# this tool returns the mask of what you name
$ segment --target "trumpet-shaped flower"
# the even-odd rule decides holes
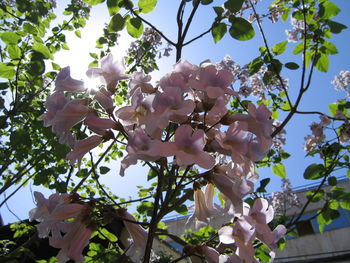
[[[243,203],[242,198],[248,194],[253,192],[254,186],[253,182],[246,180],[243,176],[242,178],[238,177],[233,179],[223,174],[217,173],[207,175],[207,179],[215,185],[219,190],[222,193],[231,201],[234,208],[235,213],[242,214],[243,212]]]
[[[196,130],[192,135],[192,127],[188,124],[179,126],[175,133],[175,141],[172,146],[174,151],[172,155],[176,155],[176,163],[180,166],[184,167],[189,165],[196,164],[205,169],[211,169],[215,164],[215,159],[209,154],[203,150],[205,145],[205,134],[203,130]]]
[[[154,140],[149,137],[142,129],[137,129],[129,134],[128,145],[126,148],[128,155],[122,160],[121,164],[121,168],[120,175],[123,176],[126,168],[133,164],[137,164],[137,160],[154,161],[162,157],[166,157],[171,155],[171,149],[169,149],[170,143],[164,142],[164,143],[158,140]]]
[[[226,94],[229,95],[237,95],[237,92],[227,88],[233,81],[233,77],[232,73],[226,70],[217,70],[215,66],[210,64],[205,64],[201,66],[199,73],[199,79],[190,79],[190,86],[194,89],[198,91],[204,91],[210,99],[215,99]]]
[[[129,97],[133,96],[134,92],[139,88],[144,93],[153,93],[157,90],[153,87],[153,85],[148,82],[151,80],[151,76],[149,75],[145,75],[141,72],[135,72],[132,77],[129,83]]]
[[[97,135],[93,135],[93,136],[87,138],[76,142],[74,149],[74,150],[67,154],[67,157],[70,161],[71,165],[73,165],[77,160],[80,167],[81,160],[85,154],[99,145],[103,141],[103,137]]]
[[[195,182],[193,186],[194,190],[194,212],[192,216],[188,219],[187,223],[191,222],[194,218],[195,222],[195,228],[197,229],[204,226],[208,224],[211,217],[218,213],[218,209],[214,207],[213,201],[214,193],[214,187],[213,185],[209,183],[206,187],[205,193],[202,192],[201,187],[199,183]]]
[[[118,125],[113,120],[106,118],[100,118],[95,111],[89,111],[88,115],[87,116],[84,121],[84,124],[90,128],[88,129],[90,129],[98,134],[103,135],[107,129],[112,129],[116,127]]]
[[[119,209],[118,211],[120,216],[126,220],[123,221],[126,229],[130,236],[131,240],[131,244],[126,253],[126,254],[134,260],[138,262],[141,262],[141,260],[144,254],[146,246],[148,235],[148,231],[136,222],[136,220],[131,214],[126,211],[126,209]]]
[[[70,67],[64,67],[58,74],[56,78],[55,85],[55,91],[59,91],[78,92],[83,92],[87,90],[88,89],[84,87],[84,82],[82,81],[71,78],[70,73]]]
[[[124,63],[121,63],[117,61],[113,63],[113,58],[112,54],[109,54],[101,60],[101,68],[90,68],[86,73],[87,76],[91,78],[98,77],[102,78],[103,81],[107,84],[108,90],[113,91],[115,88],[119,80],[127,79],[129,76],[125,74],[124,75],[125,69]]]
[[[84,119],[88,113],[89,109],[86,105],[88,100],[84,99],[76,99],[78,100],[73,100],[67,103],[62,110],[58,111],[55,116],[51,123],[53,131],[60,136],[67,132],[75,125]]]
[[[248,103],[248,114],[236,114],[232,116],[237,120],[247,122],[247,130],[255,134],[260,144],[260,151],[265,152],[271,147],[272,143],[271,132],[272,134],[273,125],[272,127],[273,120],[270,119],[271,113],[264,104],[260,104],[257,109],[252,103]]]
[[[107,112],[107,113],[111,114],[113,112],[114,108],[114,103],[112,97],[112,93],[105,89],[106,88],[100,88],[95,94],[94,98]]]

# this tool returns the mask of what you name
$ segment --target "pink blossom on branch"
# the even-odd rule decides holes
[[[84,155],[96,147],[103,142],[103,137],[97,135],[93,135],[93,136],[87,138],[76,142],[74,149],[74,150],[67,154],[67,158],[71,161],[70,162],[72,166],[77,160],[79,166]]]
[[[174,150],[173,154],[176,158],[176,162],[179,166],[184,167],[189,165],[196,164],[205,169],[211,169],[215,164],[215,159],[208,153],[203,150],[206,142],[205,139],[205,134],[203,130],[196,130],[192,135],[192,127],[186,124],[179,126],[175,132],[175,141],[173,142]]]
[[[70,67],[64,67],[58,74],[56,78],[55,85],[55,91],[59,91],[78,92],[83,92],[87,90],[86,86],[85,88],[84,86],[84,82],[71,78],[70,73]]]
[[[103,82],[107,84],[107,88],[112,92],[114,91],[116,86],[117,86],[119,80],[123,80],[128,78],[130,77],[123,72],[125,72],[125,68],[124,63],[117,62],[113,62],[113,58],[112,54],[109,54],[101,60],[101,68],[90,68],[86,73],[87,76],[91,78],[99,77],[101,78]]]
[[[167,142],[162,142],[156,139],[152,139],[141,129],[137,129],[134,131],[129,133],[128,144],[126,148],[128,153],[121,162],[121,166],[120,175],[124,176],[125,169],[131,165],[136,164],[137,160],[150,161],[154,161],[159,159],[162,157],[166,157],[172,155],[173,148],[171,144]]]

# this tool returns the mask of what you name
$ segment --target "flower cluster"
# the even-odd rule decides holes
[[[317,123],[313,122],[310,126],[311,132],[312,130],[312,135],[309,135],[305,137],[305,142],[304,149],[307,153],[313,150],[319,145],[324,142],[325,137],[324,132],[324,128],[331,123],[330,119],[326,116],[320,115],[321,122]]]
[[[129,57],[131,57],[138,62],[142,61],[150,66],[146,69],[146,72],[150,72],[154,70],[154,67],[151,65],[154,64],[154,60],[155,56],[154,54],[158,54],[158,58],[161,58],[163,56],[167,57],[170,56],[170,52],[172,48],[168,42],[165,47],[163,46],[162,37],[157,31],[152,28],[146,28],[143,33],[140,39],[138,39],[130,44],[128,51]],[[153,55],[146,55],[151,54]]]
[[[335,87],[336,90],[343,90],[347,92],[347,97],[350,97],[350,71],[342,71],[338,74],[340,75],[335,76],[334,80],[331,82]]]
[[[36,220],[36,221],[40,222],[37,227],[38,229],[38,236],[41,238],[49,237],[49,243],[52,247],[59,248],[60,250],[57,256],[58,262],[67,262],[70,258],[76,262],[83,262],[84,260],[82,253],[83,249],[87,245],[92,233],[96,227],[95,223],[91,221],[90,216],[92,208],[89,204],[85,203],[77,202],[78,196],[73,194],[53,194],[47,199],[39,192],[33,192],[37,203],[37,207],[29,211],[29,217],[30,221]]]
[[[272,232],[268,224],[273,219],[274,213],[272,206],[269,206],[268,201],[262,198],[257,198],[252,207],[245,203],[244,202],[243,214],[235,218],[234,223],[230,225],[221,227],[218,233],[220,242],[216,248],[209,247],[203,244],[195,247],[191,246],[186,248],[187,253],[197,253],[203,255],[209,263],[215,263],[219,262],[226,263],[259,263],[254,256],[255,252],[253,245],[254,240],[257,238],[268,246],[270,250],[270,256],[274,257],[278,241],[286,232],[286,228],[282,225],[278,225]],[[229,248],[232,254],[227,254]],[[191,262],[197,262],[195,257],[191,257],[195,259]]]
[[[295,191],[292,189],[291,184],[289,180],[283,177],[282,182],[282,191],[276,192],[272,194],[271,202],[274,209],[276,215],[284,216],[287,210],[293,207],[298,207],[302,206],[297,195]]]
[[[273,250],[275,242],[280,236],[280,231],[274,235],[266,224],[271,221],[273,212],[264,199],[257,200],[251,210],[243,202],[244,197],[254,191],[254,182],[257,176],[254,163],[263,159],[273,143],[271,136],[273,129],[270,110],[262,103],[257,107],[249,102],[246,113],[230,114],[227,106],[232,98],[239,95],[231,86],[235,78],[231,70],[220,68],[207,61],[198,66],[185,61],[180,61],[174,65],[172,72],[164,75],[155,86],[150,82],[152,78],[141,72],[137,72],[130,76],[126,74],[122,63],[114,62],[113,56],[109,55],[101,61],[101,68],[88,69],[87,76],[100,78],[104,85],[94,91],[87,91],[83,82],[71,78],[69,68],[65,68],[58,74],[54,93],[48,97],[46,104],[47,111],[42,117],[46,125],[50,125],[55,133],[60,137],[60,142],[69,144],[73,150],[67,156],[71,163],[80,162],[85,154],[103,142],[116,136],[113,132],[118,131],[127,140],[126,155],[121,162],[120,174],[124,175],[126,169],[140,161],[152,162],[159,161],[180,168],[189,168],[196,166],[207,171],[202,174],[208,183],[205,195],[198,184],[194,183],[195,212],[193,218],[199,225],[208,223],[211,217],[219,211],[228,212],[239,218],[231,230],[233,237],[229,240],[226,229],[221,231],[226,243],[234,243],[239,248],[235,256],[246,262],[253,262],[252,242],[257,238],[264,242]],[[129,79],[129,97],[132,104],[116,108],[112,97],[116,93],[119,81]],[[95,134],[77,142],[70,129],[81,121]],[[213,200],[214,186],[218,189],[225,204],[225,208],[221,209],[214,207]],[[130,224],[127,228],[132,238],[134,234]],[[79,95],[77,99],[71,100],[72,95]],[[96,104],[101,110],[95,110]],[[129,217],[124,212],[123,217]]]
[[[298,20],[292,17],[291,19],[291,23],[293,27],[293,29],[291,30],[285,30],[285,34],[286,32],[288,42],[297,42],[301,39],[301,35],[305,29],[304,21],[302,20]]]
[[[262,66],[258,72],[252,75],[249,73],[249,69],[247,65],[241,66],[234,62],[230,56],[226,55],[223,60],[216,64],[216,65],[219,70],[223,69],[231,71],[234,77],[234,82],[239,80],[239,89],[238,94],[245,97],[252,96],[258,97],[260,99],[266,99],[266,93],[276,90],[282,91],[283,89],[280,82],[273,73],[268,70],[265,66]],[[269,78],[271,78],[270,83],[265,84],[263,80],[265,75],[269,75]],[[288,79],[282,79],[284,86],[287,90],[289,83]]]

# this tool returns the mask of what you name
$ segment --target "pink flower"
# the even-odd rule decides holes
[[[103,137],[97,135],[93,135],[93,136],[87,138],[76,142],[74,149],[74,150],[67,154],[67,158],[70,160],[71,165],[75,165],[74,164],[77,160],[80,167],[81,160],[85,154],[96,147],[101,143],[103,142]]]
[[[84,124],[90,128],[88,129],[90,129],[98,134],[102,135],[103,136],[106,130],[115,128],[117,124],[113,120],[105,118],[100,118],[95,111],[89,111],[88,115],[87,116],[84,121]]]
[[[194,218],[195,220],[195,228],[197,229],[204,226],[208,224],[211,217],[218,213],[218,211],[214,206],[213,202],[214,192],[214,187],[211,183],[207,184],[206,188],[205,193],[202,192],[201,187],[199,183],[195,182],[193,186],[194,190],[194,213],[188,220],[186,224],[190,223]]]
[[[176,162],[179,166],[184,167],[189,165],[196,164],[205,169],[211,169],[215,164],[215,159],[209,154],[203,150],[205,145],[205,134],[203,130],[196,130],[192,135],[192,127],[188,124],[179,126],[175,133],[175,142],[173,143],[174,151],[172,155],[176,155]]]
[[[144,131],[140,129],[136,129],[135,131],[130,133],[128,140],[128,145],[126,148],[128,155],[122,160],[121,164],[121,168],[120,175],[123,176],[126,168],[133,164],[137,164],[137,160],[152,161],[157,160],[162,157],[166,157],[171,155],[171,150],[169,150],[170,143],[164,142],[164,143],[159,140],[154,140],[149,137]]]
[[[118,211],[120,216],[127,220],[124,220],[123,222],[127,231],[130,235],[132,244],[130,246],[127,250],[126,255],[130,256],[132,259],[138,262],[142,259],[145,251],[148,235],[148,231],[141,226],[140,224],[136,223],[132,223],[133,221],[136,222],[136,220],[131,214],[126,211],[126,209],[119,209]]]
[[[44,121],[44,126],[46,127],[51,125],[51,121],[53,120],[57,112],[57,111],[62,110],[68,101],[66,96],[65,96],[63,92],[55,92],[46,98],[45,106],[47,110],[48,111],[39,117]]]
[[[238,248],[237,255],[246,263],[255,263],[259,262],[254,258],[255,251],[252,245],[252,243],[255,237],[255,228],[249,217],[239,217],[236,222],[234,226],[226,226],[222,227],[219,231],[219,241],[225,244],[230,244],[234,243]]]
[[[204,91],[210,99],[215,99],[225,94],[230,95],[237,95],[237,93],[227,87],[233,82],[233,76],[231,72],[226,70],[217,70],[215,66],[210,64],[205,64],[201,66],[198,80],[192,79],[190,81],[190,86],[194,89],[200,91]]]
[[[135,72],[132,77],[129,83],[129,90],[130,88],[129,94],[130,98],[139,87],[143,93],[153,93],[157,90],[151,85],[153,84],[147,83],[151,80],[151,76],[147,75],[146,76],[141,72]]]
[[[87,90],[88,89],[84,87],[84,82],[71,78],[70,73],[70,67],[64,67],[58,74],[55,83],[55,91],[59,91],[78,92],[83,92]]]
[[[201,245],[199,248],[199,250],[204,256],[208,263],[218,263],[219,261],[220,254],[214,248],[206,246],[207,245]]]
[[[243,197],[250,193],[252,193],[254,189],[254,184],[250,181],[246,180],[243,176],[242,178],[238,177],[234,179],[230,178],[224,174],[217,173],[213,174],[208,174],[207,179],[215,185],[219,190],[222,193],[231,201],[234,208],[235,213],[242,214],[243,212]]]
[[[94,97],[94,99],[108,112],[106,113],[112,114],[113,111],[115,106],[113,101],[111,92],[110,92],[104,88],[101,88],[101,89],[97,91]]]
[[[80,214],[84,206],[80,204],[70,203],[72,199],[72,195],[66,194],[53,194],[47,199],[39,192],[33,192],[37,203],[37,208],[31,209],[29,212],[29,217],[30,221],[35,220],[41,223],[37,224],[38,231],[38,235],[41,239],[49,236],[50,243],[55,244],[61,240],[62,236],[61,232],[66,232],[67,224],[64,220],[75,217]],[[48,235],[51,233],[51,236]]]
[[[147,133],[151,135],[156,134],[157,129],[162,130],[169,124],[169,120],[180,123],[187,119],[187,115],[193,112],[195,107],[195,103],[190,99],[184,100],[182,90],[178,87],[166,87],[163,93],[160,92],[156,92],[152,105],[154,112],[149,117],[146,123],[146,129]]]
[[[113,90],[114,90],[119,80],[127,79],[128,75],[124,74],[125,70],[124,63],[117,62],[113,62],[113,58],[112,54],[108,54],[108,56],[104,57],[101,61],[101,68],[90,68],[86,73],[88,77],[92,78],[97,77],[101,77],[103,81],[107,84],[108,90],[112,91]]]
[[[272,232],[267,224],[273,219],[274,213],[273,209],[271,205],[269,205],[267,200],[262,198],[259,198],[254,201],[253,207],[249,210],[248,216],[249,216],[254,220],[254,224],[256,229],[256,234],[259,239],[266,244],[271,244],[274,242],[275,238]]]
[[[235,120],[243,121],[247,123],[247,130],[256,135],[260,145],[260,152],[267,152],[270,147],[271,147],[272,143],[271,132],[272,134],[273,125],[272,127],[273,120],[270,119],[271,113],[264,104],[260,104],[258,108],[256,108],[253,103],[249,103],[248,110],[249,114],[236,114],[232,116]]]
[[[53,131],[60,136],[67,132],[75,125],[84,119],[88,113],[89,109],[86,105],[88,103],[86,99],[79,99],[70,101],[66,104],[63,109],[58,111],[57,112],[55,116],[52,120],[51,123]]]
[[[135,123],[138,127],[145,123],[150,113],[153,109],[152,108],[152,103],[154,96],[152,95],[145,98],[143,96],[140,89],[137,89],[133,94],[133,95],[131,99],[131,106],[125,106],[120,108],[115,112],[115,116],[120,119],[124,126],[133,126]]]
[[[86,204],[82,212],[77,216],[73,222],[71,222],[67,231],[63,238],[55,243],[54,247],[61,249],[56,257],[59,263],[63,263],[71,259],[77,262],[84,262],[84,258],[82,255],[83,250],[88,243],[91,236],[95,228],[95,223],[90,222],[89,215],[91,211],[91,207]],[[53,246],[52,242],[49,244]]]

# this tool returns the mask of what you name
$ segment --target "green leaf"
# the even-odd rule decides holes
[[[288,41],[285,41],[281,42],[273,46],[272,50],[276,55],[280,55],[283,54],[286,50],[286,48]]]
[[[319,6],[320,10],[319,11],[319,16],[324,19],[328,19],[333,17],[335,16],[341,11],[339,7],[330,1],[323,1]]]
[[[253,61],[248,64],[249,72],[252,75],[256,73],[260,70],[261,67],[264,63],[261,57],[260,56],[256,58]]]
[[[316,69],[320,71],[321,72],[327,72],[329,67],[329,60],[328,55],[321,53],[320,53],[317,60],[316,65]]]
[[[336,113],[338,109],[338,104],[336,103],[332,103],[334,104],[329,104],[328,108],[329,106],[329,111],[332,116],[334,116]]]
[[[107,5],[110,17],[111,16],[112,16],[119,12],[120,8],[118,4],[119,2],[119,0],[107,0]]]
[[[323,189],[320,189],[315,195],[315,191],[310,191],[306,193],[306,197],[309,199],[311,199],[311,202],[319,202],[323,198],[325,193]],[[312,200],[311,198],[312,196]]]
[[[153,171],[155,170],[151,169],[150,168],[147,178],[148,181],[156,177],[157,177],[157,173]]]
[[[6,48],[7,51],[11,59],[19,59],[21,56],[22,52],[20,48],[16,45],[8,45]]]
[[[283,164],[279,163],[280,164],[277,164],[273,166],[272,165],[272,170],[274,174],[280,177],[284,178],[286,177],[286,173],[285,168]]]
[[[186,215],[188,214],[188,210],[186,204],[185,206],[184,204],[180,206],[175,209],[175,211],[182,215]]]
[[[256,189],[256,192],[261,192],[259,193],[266,192],[266,189],[265,189],[268,184],[269,183],[271,179],[269,178],[264,178],[266,179],[262,179],[260,182],[260,186]]]
[[[343,30],[347,28],[348,27],[342,24],[331,20],[327,20],[326,23],[330,27],[330,31],[333,33],[337,34],[342,32]]]
[[[227,27],[225,23],[216,23],[218,24],[214,24],[212,28],[212,35],[215,43],[219,42],[222,38],[227,32]]]
[[[110,168],[103,166],[101,166],[99,167],[100,173],[100,174],[104,175],[102,174],[107,174],[110,170]]]
[[[323,46],[323,48],[324,46],[326,50],[326,54],[338,54],[338,50],[336,46],[332,43],[327,41],[324,41]]]
[[[239,11],[241,10],[239,9],[241,9],[244,2],[244,0],[228,0],[224,3],[224,7],[228,9],[230,12],[235,13]]]
[[[295,70],[299,68],[299,65],[297,63],[291,62],[289,62],[284,65],[284,66],[289,69],[294,70]]]
[[[251,23],[244,19],[240,17],[236,17],[231,19],[230,20],[232,24],[232,25],[229,31],[230,35],[234,38],[241,41],[245,41],[249,40],[253,38],[255,34],[254,28],[252,27]]]
[[[212,3],[214,1],[212,0],[201,0],[201,4],[203,5],[207,5]]]
[[[52,64],[52,68],[55,70],[61,70],[61,67],[57,64],[53,62],[50,64]]]
[[[213,7],[213,8],[218,17],[221,17],[225,10],[220,6],[217,6]]]
[[[0,63],[0,78],[11,79],[15,76],[16,72],[14,68],[14,66],[10,66],[6,64],[8,63]]]
[[[108,26],[108,30],[111,32],[115,32],[120,31],[124,28],[125,24],[125,20],[122,16],[122,15],[118,13],[114,15],[110,21],[109,25]]]
[[[22,37],[18,35],[18,34],[14,32],[11,32],[7,31],[9,32],[4,32],[0,34],[0,38],[4,43],[9,44],[17,44],[18,42],[21,38]]]
[[[137,38],[141,36],[143,32],[144,29],[142,21],[138,18],[130,18],[132,19],[128,19],[126,23],[127,31],[131,37]]]
[[[342,208],[348,210],[350,210],[350,201],[343,201],[339,202],[339,203],[341,207]]]
[[[294,56],[295,55],[298,54],[302,52],[304,48],[304,44],[302,43],[300,43],[296,45],[293,51]]]
[[[148,13],[152,11],[155,7],[157,3],[157,0],[139,0],[138,5],[138,6],[141,10],[142,13]]]
[[[115,235],[107,230],[108,229],[102,228],[101,231],[101,233],[104,235],[100,238],[104,238],[104,237],[108,239],[111,242],[116,242],[118,239]]]
[[[24,33],[25,32],[29,34],[37,35],[38,34],[38,30],[35,28],[37,27],[35,27],[29,23],[24,23],[23,26]]]
[[[61,47],[63,48],[61,49],[68,50],[69,50],[69,46],[65,43],[62,43]]]
[[[77,30],[74,32],[77,37],[80,38],[81,38],[81,31],[79,30]]]
[[[45,66],[44,57],[41,53],[33,52],[30,63],[29,62],[29,67],[27,72],[33,76],[40,75],[44,73],[45,71]]]
[[[280,108],[285,111],[290,111],[291,109],[290,103],[288,101],[284,101],[282,106]]]
[[[303,177],[308,180],[315,180],[319,179],[323,177],[324,170],[324,166],[321,164],[312,164],[308,166],[304,172]]]
[[[336,186],[337,184],[337,178],[335,176],[331,176],[326,180],[328,180],[328,184],[332,186]]]
[[[82,1],[89,5],[93,5],[91,6],[99,4],[104,2],[104,0],[84,0]]]
[[[44,58],[48,59],[52,57],[51,53],[47,46],[43,44],[36,42],[35,42],[32,47],[33,50],[37,52],[42,54],[44,57]]]

